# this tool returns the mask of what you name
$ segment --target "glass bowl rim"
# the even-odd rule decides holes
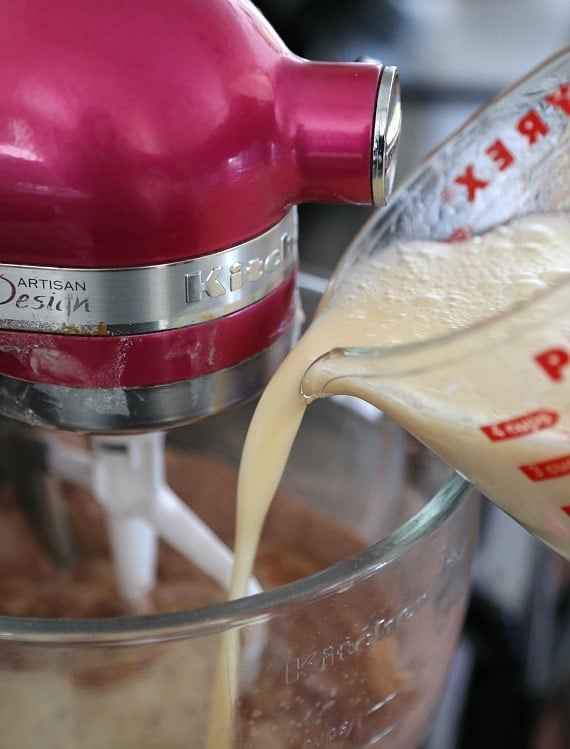
[[[286,608],[303,606],[344,590],[373,575],[383,568],[403,557],[426,538],[430,536],[468,501],[469,482],[458,473],[454,473],[420,510],[385,537],[356,554],[318,572],[288,584],[237,600],[168,613],[107,618],[64,619],[0,616],[0,642],[17,644],[66,645],[131,645],[212,635],[231,628],[258,624],[273,618]]]

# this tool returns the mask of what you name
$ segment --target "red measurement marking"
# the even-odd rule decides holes
[[[570,453],[550,460],[529,464],[519,466],[519,469],[532,481],[543,481],[562,477],[570,475]]]
[[[544,409],[540,409],[511,419],[479,427],[481,430],[491,441],[496,442],[518,438],[553,426],[557,423],[559,416],[557,412]]]
[[[553,348],[544,351],[534,356],[534,361],[540,366],[550,379],[558,382],[563,380],[563,371],[570,363],[570,354],[568,350],[561,348]]]
[[[562,511],[566,513],[566,514],[570,516],[570,505],[566,505],[568,506],[563,506],[561,507]]]

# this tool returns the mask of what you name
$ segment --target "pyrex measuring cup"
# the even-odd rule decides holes
[[[565,558],[570,559],[570,282],[566,281],[508,312],[452,334],[415,344],[378,349],[346,349],[329,352],[309,369],[302,387],[308,397],[345,391],[349,380],[352,390],[378,405],[481,489],[484,493]],[[334,293],[363,258],[382,251],[392,238],[462,239],[525,213],[562,212],[570,210],[570,50],[565,50],[494,102],[435,153],[401,191],[388,210],[373,219],[348,251],[323,304],[333,304]],[[517,257],[515,251],[511,261],[516,272]]]

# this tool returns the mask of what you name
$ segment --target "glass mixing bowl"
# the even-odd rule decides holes
[[[309,408],[281,487],[267,519],[255,572],[265,592],[228,604],[218,586],[170,549],[161,548],[157,597],[141,613],[126,612],[116,603],[102,517],[94,502],[75,486],[63,486],[62,495],[74,536],[73,559],[60,567],[44,556],[36,537],[18,518],[6,479],[1,485],[0,505],[3,509],[0,599],[5,615],[0,617],[0,749],[183,749],[206,747],[210,703],[217,657],[225,631],[239,631],[240,654],[235,746],[254,749],[333,747],[412,749],[425,734],[439,698],[462,624],[470,584],[470,566],[476,537],[478,505],[468,485],[387,418],[359,401],[332,397]],[[225,540],[231,544],[236,472],[242,441],[253,408],[251,404],[169,433],[166,468],[171,487]],[[310,316],[324,288],[323,279],[302,274],[304,307]]]

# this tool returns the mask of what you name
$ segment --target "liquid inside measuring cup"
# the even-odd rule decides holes
[[[369,303],[376,295],[376,288],[367,299],[356,293],[363,305],[360,309],[367,321],[373,320],[385,353],[350,352],[326,358],[310,374],[314,393],[348,392],[376,404],[475,484],[489,498],[566,559],[570,559],[570,403],[569,399],[570,361],[570,222],[567,214],[523,217],[486,235],[457,245],[417,244],[396,248],[392,257],[377,261],[385,275],[379,285],[380,303]],[[426,343],[415,348],[389,356],[391,343],[410,343],[417,339]],[[464,331],[446,339],[429,340],[457,329]],[[326,324],[341,314],[342,301]],[[396,309],[402,301],[406,307],[398,314]],[[404,299],[397,300],[397,289],[401,289]]]
[[[308,397],[337,394],[358,396],[377,405],[473,482],[494,501],[562,555],[570,560],[570,401],[569,397],[570,365],[563,374],[563,367],[570,359],[569,290],[563,279],[570,279],[570,221],[566,213],[523,216],[478,237],[458,243],[415,242],[397,243],[371,258],[360,260],[344,283],[336,286],[326,305],[273,378],[257,406],[244,447],[238,486],[236,560],[231,596],[243,596],[263,522],[303,416],[306,403],[299,397],[300,386]],[[457,338],[457,348],[420,348],[421,361],[387,370],[381,350],[394,351],[404,344],[429,341],[469,327],[471,332]],[[517,336],[508,332],[508,318],[487,330],[480,322],[536,297],[542,299],[537,312],[517,325]],[[345,355],[320,356],[336,348],[349,348]],[[378,347],[370,356],[354,347]],[[563,283],[555,294],[542,296],[546,290]],[[490,337],[481,348],[476,341]]]

